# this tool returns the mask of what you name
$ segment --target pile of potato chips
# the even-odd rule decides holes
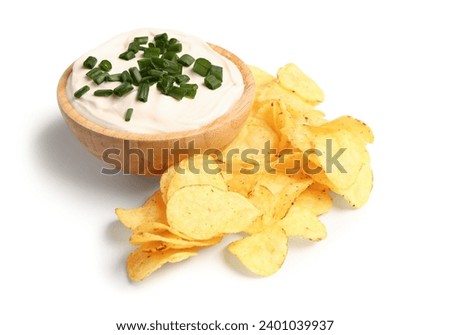
[[[225,234],[238,234],[235,241],[228,245],[228,250],[238,258],[251,272],[263,276],[271,275],[281,267],[287,255],[289,238],[304,238],[314,241],[324,239],[327,234],[326,228],[318,217],[332,207],[331,191],[343,196],[354,208],[360,207],[366,203],[372,188],[373,177],[366,145],[373,142],[373,134],[366,124],[349,116],[344,116],[328,122],[316,107],[325,98],[321,89],[294,64],[289,64],[278,70],[277,78],[255,67],[251,67],[256,83],[256,95],[250,116],[237,138],[219,155],[201,155],[193,156],[168,169],[161,178],[159,191],[153,194],[142,207],[131,209],[115,209],[119,220],[132,231],[130,242],[138,247],[128,258],[128,273],[131,280],[140,281],[166,263],[179,262],[197,254],[198,250],[219,243]]]

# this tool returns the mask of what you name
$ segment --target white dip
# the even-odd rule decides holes
[[[67,83],[67,95],[73,107],[86,118],[97,124],[107,128],[135,133],[164,133],[187,130],[197,129],[213,121],[222,115],[241,97],[244,87],[242,75],[236,65],[216,52],[205,42],[195,37],[174,31],[158,29],[140,29],[119,35],[95,49],[88,52],[79,58],[73,65],[73,71]],[[183,74],[187,75],[192,79],[188,82],[198,84],[197,94],[194,99],[184,98],[180,101],[162,94],[157,89],[155,84],[151,86],[147,102],[137,101],[137,87],[123,97],[112,96],[108,97],[100,97],[94,96],[94,91],[101,89],[113,89],[122,83],[118,82],[105,82],[97,85],[85,75],[90,70],[83,67],[83,63],[88,56],[97,57],[97,65],[104,59],[109,60],[112,64],[111,74],[119,73],[137,65],[137,60],[143,58],[142,52],[137,53],[136,57],[128,61],[117,58],[120,54],[127,50],[129,45],[135,37],[148,36],[149,42],[153,42],[154,35],[166,32],[170,38],[177,38],[182,44],[183,49],[178,55],[189,54],[196,59],[201,57],[209,60],[214,65],[223,67],[223,81],[222,86],[215,90],[208,89],[204,84],[204,78],[192,71],[192,66],[183,68]],[[73,93],[87,84],[91,89],[80,98],[75,98]],[[134,108],[131,120],[127,123],[124,118],[128,108]]]

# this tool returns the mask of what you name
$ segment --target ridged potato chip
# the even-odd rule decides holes
[[[237,193],[225,191],[219,189],[213,186],[202,185],[184,187],[173,194],[167,205],[167,217],[169,225],[173,228],[194,239],[205,240],[224,234],[241,232],[262,214],[248,199]]]
[[[162,194],[160,191],[156,191],[145,203],[143,206],[131,209],[117,208],[115,211],[118,218],[122,223],[125,226],[130,229],[133,229],[146,222],[156,221],[157,222],[166,222],[166,207],[162,198]]]
[[[249,236],[237,241],[233,242],[228,246],[228,250],[233,254],[253,273],[263,276],[268,276],[274,274],[282,265],[287,255],[288,247],[288,239],[283,229],[276,225],[272,225],[267,227],[262,231]]]
[[[316,105],[324,100],[324,96],[323,92],[317,84],[310,78],[305,74],[294,64],[290,63],[279,69],[277,73],[278,80],[283,87],[289,90],[293,93],[301,97],[305,101],[311,104]]]
[[[134,281],[140,281],[161,267],[166,263],[174,263],[182,261],[197,254],[196,249],[166,249],[159,251],[150,250],[144,246],[137,249],[130,254],[127,261],[127,270],[130,279]]]

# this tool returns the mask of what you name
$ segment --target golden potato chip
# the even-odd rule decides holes
[[[363,165],[353,185],[348,188],[344,190],[337,190],[336,192],[344,196],[351,206],[355,208],[359,208],[363,206],[367,202],[371,192],[373,184],[373,173],[371,168],[369,164],[363,164]]]
[[[169,232],[177,236],[182,239],[191,240],[193,240],[180,232],[174,229],[166,223],[163,223],[155,221],[150,221],[142,224],[133,229],[133,235],[144,234],[142,233],[161,234],[167,232]]]
[[[222,238],[221,234],[208,239],[200,240],[186,240],[177,235],[172,233],[168,231],[156,232],[153,233],[144,231],[137,232],[133,230],[133,234],[130,238],[130,243],[134,245],[139,245],[157,241],[162,242],[172,248],[184,248],[201,247],[210,246],[219,243]]]
[[[203,240],[209,239],[222,234],[242,232],[248,226],[258,217],[262,214],[248,199],[237,193],[224,191],[213,186],[201,185],[184,187],[173,194],[167,205],[167,218],[170,226],[184,234],[194,239]]]
[[[295,129],[290,131],[287,135],[293,145],[300,150],[304,152],[310,152],[308,159],[322,168],[326,175],[333,185],[340,189],[345,189],[351,186],[354,182],[365,160],[365,148],[357,138],[348,131],[344,129],[327,128],[325,123],[323,126],[316,127],[312,126],[300,126]]]
[[[365,123],[350,116],[343,116],[330,121],[327,123],[327,127],[338,129],[346,129],[354,135],[361,139],[365,143],[373,143],[374,137],[372,130]]]
[[[147,200],[143,206],[137,208],[129,209],[117,208],[115,211],[118,218],[127,228],[133,229],[142,224],[149,221],[166,222],[166,207],[162,199],[162,195],[160,191],[157,191]]]
[[[273,219],[275,214],[276,204],[275,198],[272,192],[266,187],[258,184],[253,189],[250,193],[248,197],[251,202],[255,207],[261,211],[262,215],[258,218],[244,230],[246,233],[253,234],[264,230],[266,226],[272,224]]]
[[[128,258],[127,267],[129,278],[134,281],[140,281],[161,267],[166,263],[173,263],[182,261],[197,254],[195,248],[191,249],[180,249],[176,250],[172,249],[167,249],[160,251],[155,251],[149,250],[144,247],[140,247],[131,253]]]
[[[257,89],[275,80],[276,78],[263,70],[257,67],[253,66],[249,66],[250,69],[253,75],[253,76]]]
[[[209,185],[214,186],[224,191],[229,190],[220,169],[219,165],[213,160],[202,155],[198,155],[182,161],[177,169],[176,168],[168,187],[166,197],[168,201],[176,191],[186,186],[197,185]]]
[[[276,109],[277,109],[280,103],[278,100],[269,100],[265,102],[259,107],[252,108],[252,116],[265,122],[275,131],[277,130],[277,126],[275,123],[274,114],[278,113],[277,112]]]
[[[228,147],[224,149],[223,158],[226,163],[226,170],[227,172],[235,170],[234,166],[238,166],[246,168],[250,171],[255,167],[264,166],[266,156],[263,151],[266,148],[276,148],[278,145],[279,139],[277,134],[264,120],[253,117],[249,117],[238,136],[232,141]],[[273,155],[269,158],[274,159],[277,158]]]
[[[294,110],[306,111],[315,109],[312,105],[305,101],[299,96],[286,89],[276,82],[271,82],[262,87],[255,95],[255,99],[254,106],[257,107],[263,103],[268,100],[279,100]]]
[[[267,226],[263,231],[254,234],[232,243],[228,246],[228,250],[233,254],[251,271],[256,274],[263,276],[268,276],[276,272],[283,264],[287,254],[288,246],[288,239],[283,229],[276,225]]]
[[[323,91],[319,88],[317,84],[305,74],[294,64],[290,63],[279,69],[277,73],[278,80],[283,87],[298,95],[305,101],[313,105],[316,105],[324,100],[324,96]]]
[[[295,203],[289,210],[285,217],[276,223],[286,232],[287,237],[301,237],[306,238],[310,240],[317,241],[325,238],[327,234],[326,228],[320,221],[312,211],[307,208],[301,207]]]
[[[299,195],[295,201],[295,204],[300,207],[309,209],[313,214],[318,216],[323,214],[327,212],[331,209],[332,205],[332,199],[329,193],[329,189],[327,186],[317,183],[313,183],[303,192]]]
[[[176,173],[174,165],[172,165],[164,172],[160,179],[160,188],[162,199],[166,205],[168,201],[167,196],[168,189],[171,181],[173,177]]]
[[[257,182],[259,178],[257,174],[244,174],[239,172],[239,168],[236,172],[230,173],[224,173],[223,175],[227,185],[229,191],[238,193],[244,196],[244,197],[248,197],[249,194],[253,189]]]

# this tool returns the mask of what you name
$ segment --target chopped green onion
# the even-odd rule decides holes
[[[174,38],[170,38],[168,41],[168,45],[173,45],[179,43],[180,43],[178,39]]]
[[[219,80],[213,75],[210,74],[205,77],[204,82],[205,86],[212,90],[214,90],[218,88],[222,85],[222,82]]]
[[[138,95],[137,99],[140,101],[145,102],[147,102],[149,93],[150,86],[152,86],[148,83],[144,82],[142,84],[142,81],[139,85],[138,91]]]
[[[152,59],[154,58],[142,58],[144,59],[140,59],[137,61],[139,68],[141,71],[147,69],[154,69],[154,64],[153,66]]]
[[[136,53],[139,51],[139,47],[140,45],[139,44],[135,42],[131,42],[128,47],[128,51],[132,51],[132,52]]]
[[[154,42],[157,47],[158,47],[158,44],[163,44],[161,45],[166,46],[168,42],[168,37],[167,33],[163,33],[154,36]]]
[[[133,88],[132,84],[128,82],[125,82],[115,88],[114,90],[114,94],[117,96],[121,97],[130,92],[134,89]]]
[[[176,52],[172,51],[166,51],[162,56],[162,58],[170,60],[177,60],[179,58]]]
[[[90,88],[88,85],[86,85],[84,86],[75,92],[74,95],[77,98],[79,98],[91,89]]]
[[[142,77],[141,83],[148,83],[150,86],[158,82],[159,80],[158,78],[149,76],[144,76],[146,77]]]
[[[101,73],[100,73],[93,78],[92,78],[94,82],[98,85],[99,85],[105,81],[108,76],[108,73],[106,72],[101,71]]]
[[[112,69],[112,65],[110,61],[105,59],[106,60],[102,60],[99,65],[99,68],[107,72],[111,70]]]
[[[163,77],[162,77],[160,81],[157,84],[157,89],[162,93],[166,95],[168,94],[171,88],[172,88],[175,81],[175,78],[171,76],[167,75]]]
[[[151,47],[144,49],[144,58],[158,57],[161,52],[162,51],[158,48],[154,47]]]
[[[186,89],[187,91],[185,95],[185,97],[193,99],[194,98],[195,98],[197,92],[198,86],[197,84],[180,84],[180,87]]]
[[[123,52],[123,53],[119,55],[119,58],[125,60],[129,60],[135,58],[135,52],[131,51],[127,51]]]
[[[95,57],[91,56],[89,56],[83,63],[83,65],[85,68],[92,69],[94,68],[97,62],[97,59]]]
[[[173,75],[177,75],[182,73],[182,65],[180,64],[176,61],[167,59],[166,61],[165,59],[165,64],[166,66],[162,69]]]
[[[108,74],[107,78],[106,76],[106,81],[111,82],[115,82],[122,81],[122,75],[121,73],[118,73],[114,74]]]
[[[149,42],[148,45],[149,48],[155,48],[155,44],[153,42]]]
[[[169,90],[168,95],[174,98],[179,101],[180,100],[186,95],[187,91],[187,89],[186,88],[176,87],[174,86]]]
[[[197,58],[195,62],[193,67],[193,71],[198,74],[204,77],[206,77],[210,71],[211,65],[210,61],[204,58]]]
[[[134,42],[138,44],[147,44],[148,42],[148,36],[139,36],[141,37],[136,37],[134,38]]]
[[[92,69],[86,73],[86,76],[91,79],[95,78],[98,75],[103,72],[100,68],[94,68]]]
[[[180,75],[175,76],[176,83],[179,84],[187,83],[189,82],[190,78],[189,76],[184,74],[180,74]]]
[[[129,122],[133,113],[133,108],[128,108],[125,115],[125,121],[128,122]]]
[[[172,51],[177,53],[182,51],[182,44],[178,42],[173,44],[170,44],[170,41],[169,44],[166,49],[168,51]]]
[[[222,67],[214,65],[212,65],[210,69],[209,75],[210,74],[217,78],[218,80],[223,81],[223,71]]]
[[[132,81],[133,81],[131,76],[129,72],[125,70],[121,74],[121,81],[123,82],[127,82],[132,83]]]
[[[193,64],[195,60],[191,55],[187,54],[183,54],[177,61],[179,61],[177,62],[186,67],[187,67]]]
[[[167,68],[167,62],[169,61],[161,58],[153,57],[151,58],[150,59],[151,63],[155,69],[160,69],[165,70],[166,66]]]
[[[167,72],[162,70],[151,69],[147,69],[140,72],[142,73],[140,74],[151,77],[155,77],[155,78],[159,79],[163,76],[167,74]]]
[[[96,90],[94,93],[95,96],[104,97],[108,97],[110,96],[115,92],[111,89],[99,89],[101,90]]]
[[[136,67],[131,67],[129,70],[129,72],[131,76],[133,84],[137,86],[140,82],[142,79],[142,77],[140,73],[138,68]]]

